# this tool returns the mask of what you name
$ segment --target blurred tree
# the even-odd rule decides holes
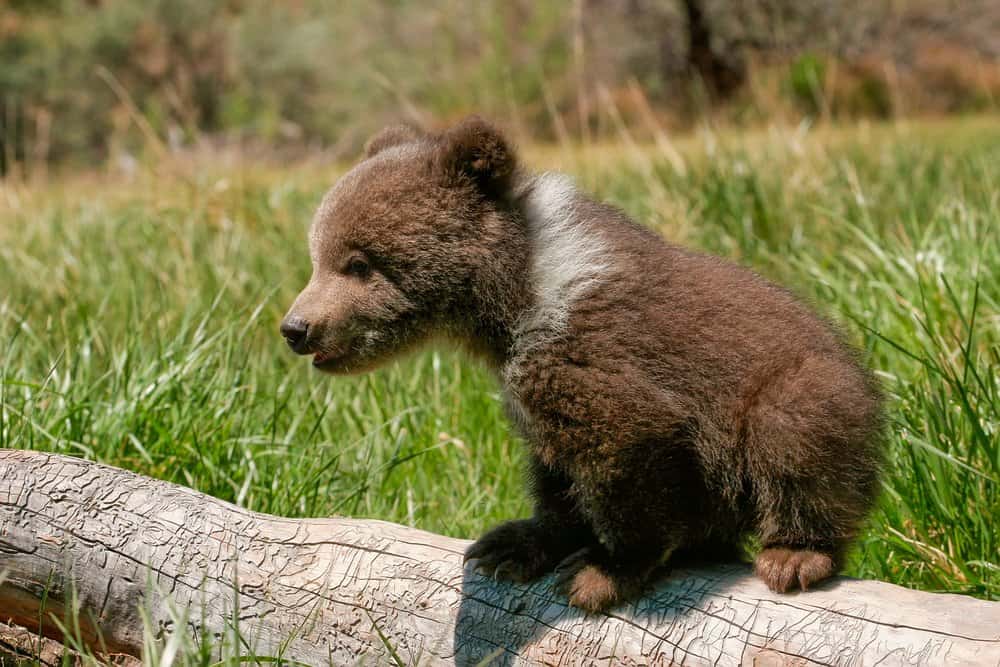
[[[747,75],[746,63],[742,53],[734,43],[718,45],[712,43],[721,41],[718,35],[713,35],[712,25],[706,14],[703,0],[681,0],[687,21],[688,49],[688,62],[692,73],[701,79],[710,95],[719,100],[724,100],[734,95],[746,81]]]

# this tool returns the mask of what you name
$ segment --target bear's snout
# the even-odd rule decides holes
[[[290,348],[298,354],[308,354],[307,336],[309,327],[309,323],[301,317],[295,316],[288,316],[282,322],[280,326],[280,331]]]

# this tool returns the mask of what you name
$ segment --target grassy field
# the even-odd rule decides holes
[[[290,516],[346,515],[386,519],[454,536],[473,537],[498,520],[529,513],[521,478],[522,447],[503,418],[496,381],[465,357],[432,349],[373,374],[344,380],[321,376],[288,351],[277,332],[278,320],[309,274],[305,235],[312,209],[339,169],[328,166],[277,167],[190,158],[142,169],[130,181],[95,174],[42,185],[3,185],[0,194],[0,445],[80,455],[193,487],[252,509]],[[571,172],[581,184],[662,232],[667,238],[733,258],[794,289],[844,325],[880,376],[890,396],[890,454],[881,502],[850,559],[849,575],[1000,599],[1000,125],[994,117],[931,123],[818,130],[775,129],[740,135],[705,131],[673,144],[525,148],[528,162]]]

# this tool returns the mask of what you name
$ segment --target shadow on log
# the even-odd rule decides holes
[[[773,595],[741,565],[674,571],[646,598],[605,615],[585,617],[553,593],[548,579],[527,587],[498,583],[462,568],[462,554],[468,542],[383,522],[342,519],[287,519],[254,513],[179,486],[83,460],[35,452],[0,450],[0,620],[32,628],[59,639],[58,620],[75,604],[82,638],[98,651],[139,655],[144,642],[140,609],[145,609],[156,633],[175,631],[180,609],[190,630],[206,640],[223,636],[234,617],[248,652],[316,665],[381,664],[460,665],[489,664],[928,664],[1000,664],[1000,604],[954,595],[922,593],[883,583],[840,578],[806,594]]]

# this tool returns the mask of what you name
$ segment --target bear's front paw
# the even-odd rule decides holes
[[[557,565],[555,586],[556,590],[568,597],[570,605],[583,610],[588,613],[598,613],[616,605],[622,599],[614,578],[595,563],[591,549],[584,548],[567,557]]]
[[[557,565],[555,586],[557,591],[567,596],[570,605],[591,614],[604,612],[622,603],[639,596],[647,582],[647,578],[638,572],[614,571],[607,567],[605,558],[598,552],[590,548],[583,548],[567,557]]]
[[[554,564],[553,557],[545,547],[546,534],[542,527],[533,519],[508,521],[489,531],[467,549],[464,557],[465,561],[475,560],[476,569],[496,579],[524,583],[534,580],[551,570]]]

